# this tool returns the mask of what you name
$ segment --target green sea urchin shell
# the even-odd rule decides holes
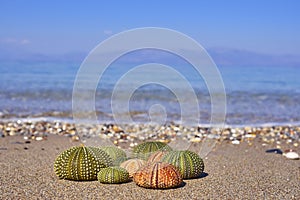
[[[97,177],[99,182],[104,183],[112,184],[129,182],[130,181],[129,174],[125,169],[117,166],[113,166],[115,167],[109,167],[101,169],[98,173]]]
[[[108,154],[98,148],[94,147],[87,147],[82,146],[78,147],[73,147],[61,153],[56,159],[54,163],[54,170],[56,174],[60,179],[79,180],[97,180],[97,174],[101,169],[112,165],[112,160]]]
[[[195,153],[187,150],[185,151],[172,151],[162,157],[161,161],[169,163],[177,167],[180,171],[183,177],[183,179],[195,178],[200,176],[204,169],[204,164],[203,160]]]
[[[145,142],[136,146],[133,150],[134,157],[140,158],[146,160],[148,159],[151,154],[155,152],[160,150],[161,151],[171,151],[172,149],[171,147],[164,143],[156,141],[152,141],[154,142]]]
[[[113,161],[113,165],[118,166],[119,164],[127,159],[126,157],[126,153],[121,149],[120,149],[115,146],[103,146],[105,147],[100,147],[100,149],[104,151],[111,157]]]

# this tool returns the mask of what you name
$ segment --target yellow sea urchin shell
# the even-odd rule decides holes
[[[82,146],[78,147],[73,147],[61,153],[56,159],[54,163],[54,170],[57,176],[62,179],[77,180],[97,180],[97,174],[101,169],[112,165],[112,160],[108,154],[98,148],[94,147],[87,147]]]
[[[133,177],[134,182],[139,186],[147,188],[161,189],[172,188],[180,186],[183,182],[182,176],[178,169],[172,165],[167,163],[159,162],[155,163],[149,163],[136,172]]]

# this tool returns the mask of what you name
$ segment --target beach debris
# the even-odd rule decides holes
[[[79,180],[97,180],[97,174],[100,170],[102,168],[108,167],[112,165],[112,160],[109,155],[99,148],[93,147],[76,146],[66,150],[61,153],[55,160],[54,165],[54,169],[55,173],[60,179]]]
[[[298,153],[290,149],[288,150],[287,150],[283,153],[283,157],[284,156],[288,159],[294,160],[298,160],[300,158]]]
[[[269,149],[264,152],[268,153],[272,153],[279,154],[283,154],[282,150],[278,148],[273,148],[275,149]]]
[[[98,181],[102,183],[113,184],[125,183],[130,181],[129,174],[127,170],[123,168],[116,166],[112,166],[114,167],[101,168],[97,175]]]
[[[107,153],[112,159],[113,163],[113,165],[117,166],[122,162],[127,159],[126,156],[126,152],[121,149],[115,146],[103,146],[105,147],[100,147],[100,149]]]
[[[133,152],[133,156],[139,158],[146,160],[151,156],[151,154],[157,151],[171,151],[172,149],[171,147],[164,143],[157,141],[152,141],[150,142],[145,142],[140,144],[135,147],[134,146]]]
[[[174,188],[180,186],[183,182],[182,176],[179,170],[174,166],[170,164],[161,162],[156,162],[158,163],[149,163],[143,167],[138,170],[133,176],[133,180],[138,186],[146,188],[161,189]]]
[[[136,173],[140,168],[146,164],[146,161],[141,159],[136,158],[132,158],[132,159],[127,160],[121,163],[120,166],[121,167],[125,169],[129,172],[129,177],[131,177],[132,178],[134,173]]]
[[[203,160],[199,157],[199,155],[194,152],[187,150],[183,151],[171,151],[162,157],[161,161],[164,162],[169,163],[173,165],[178,168],[182,175],[183,179],[186,179],[195,178],[199,177],[204,170],[204,164]]]

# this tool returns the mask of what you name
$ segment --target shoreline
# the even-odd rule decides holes
[[[0,110],[0,122],[9,122],[21,120],[22,122],[33,121],[31,122],[40,121],[54,122],[69,123],[75,123],[72,112],[62,111],[63,112],[57,111],[51,111],[33,114],[16,114],[8,113],[8,111],[2,112]],[[254,127],[260,127],[283,126],[300,126],[300,120],[296,120],[294,121],[290,119],[289,121],[281,121],[274,119],[272,121],[271,117],[269,120],[263,120],[259,122],[256,120],[247,120],[251,122],[241,123],[232,123],[224,122],[216,125],[209,123],[209,119],[205,119],[205,122],[197,125],[203,127],[208,127],[217,126],[225,128],[231,128]],[[97,112],[98,120],[99,124],[114,124],[115,122],[113,115],[108,113],[102,112]],[[144,117],[135,119],[132,124],[123,124],[128,125],[140,124],[142,125],[146,124],[150,124],[149,120],[146,115],[146,113],[143,113]],[[181,121],[168,118],[164,125],[172,124],[181,125]],[[140,115],[133,111],[130,115],[136,117]],[[195,126],[194,122],[193,125],[185,124],[185,126]],[[84,121],[83,123],[88,123],[88,121]],[[134,115],[137,114],[137,116]]]
[[[26,122],[40,122],[38,121],[48,122],[55,123],[53,122],[68,123],[73,124],[75,123],[73,118],[71,115],[67,117],[47,116],[41,116],[37,115],[37,117],[33,116],[12,116],[8,115],[10,116],[0,116],[0,123],[17,122],[17,121]],[[270,121],[270,122],[255,123],[237,124],[229,124],[225,122],[224,124],[216,125],[211,124],[207,123],[202,123],[198,124],[198,126],[203,127],[215,127],[232,128],[255,127],[266,127],[287,126],[300,126],[300,121],[288,122],[274,122]],[[157,125],[155,124],[151,124],[150,122],[142,121],[134,121],[133,123],[129,124],[122,124],[125,125],[136,125],[134,124],[143,125]],[[115,124],[114,120],[99,120],[99,124]],[[169,121],[164,124],[165,125],[173,124],[176,125],[180,125],[182,124],[178,121]]]

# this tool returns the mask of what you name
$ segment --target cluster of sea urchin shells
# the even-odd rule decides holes
[[[183,183],[183,179],[195,178],[200,176],[204,169],[204,165],[203,161],[196,153],[189,151],[180,151],[172,150],[167,144],[160,142],[146,142],[137,146],[133,151],[133,157],[129,159],[124,151],[113,146],[105,147],[86,147],[82,146],[78,147],[73,147],[61,153],[56,159],[54,165],[54,170],[57,176],[62,179],[77,180],[97,180],[102,183],[107,183],[111,184],[116,183],[126,183],[132,178],[135,183],[139,186],[147,188],[161,189],[178,187]]]

